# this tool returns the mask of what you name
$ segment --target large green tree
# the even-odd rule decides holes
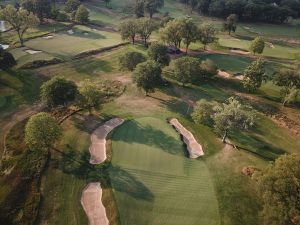
[[[215,104],[204,99],[201,99],[201,100],[197,102],[195,106],[193,111],[192,116],[193,121],[197,124],[202,124],[207,125],[209,126],[213,124],[213,121],[212,116],[214,113],[214,108]]]
[[[78,92],[77,85],[72,81],[66,80],[65,78],[61,77],[53,77],[53,78],[46,82],[41,86],[41,90],[40,93],[42,100],[46,103],[48,107],[55,107],[61,105],[65,105],[69,102],[73,101],[75,98]]]
[[[228,34],[231,35],[231,32],[235,32],[237,27],[237,23],[238,17],[236,14],[232,14],[230,15],[226,18],[226,22],[224,22],[223,27],[225,31],[228,31]]]
[[[6,51],[0,46],[0,69],[5,70],[10,68],[15,65],[16,65],[16,62],[14,57],[11,53]]]
[[[295,69],[282,69],[276,73],[273,78],[273,82],[277,85],[281,87],[281,92],[283,105],[286,105],[286,103],[290,103],[294,102],[299,94],[300,90],[300,74],[299,70]]]
[[[159,33],[162,40],[164,42],[169,45],[172,45],[177,48],[180,48],[181,43],[183,38],[182,35],[182,19],[175,19],[170,21],[164,26],[164,27],[160,29]]]
[[[48,18],[51,14],[51,7],[52,3],[51,0],[22,0],[21,2],[21,6],[28,11],[34,13],[42,22],[43,18]]]
[[[214,107],[214,112],[213,116],[214,124],[216,130],[223,133],[223,142],[225,143],[229,132],[233,129],[241,131],[242,130],[246,130],[253,126],[255,121],[255,114],[252,108],[249,106],[241,104],[238,100],[232,97],[227,100],[227,102],[220,105]]]
[[[156,87],[160,86],[162,82],[161,73],[161,69],[160,64],[152,60],[151,60],[146,61],[146,62],[138,64],[136,68],[133,73],[133,77],[135,84],[136,82],[137,87],[143,89],[145,92],[146,97],[150,92],[154,92],[155,87]]]
[[[198,39],[203,45],[204,50],[206,50],[206,46],[211,43],[215,42],[217,39],[216,34],[218,33],[212,24],[205,24],[201,26],[198,33]]]
[[[132,42],[132,44],[135,44],[135,38],[138,32],[138,21],[135,19],[129,19],[122,22],[121,23],[119,27],[119,29],[121,36],[122,40],[126,40],[130,39]]]
[[[159,63],[163,66],[165,66],[169,65],[170,59],[170,57],[168,53],[168,49],[165,45],[158,42],[152,42],[148,50],[148,54],[149,58]]]
[[[145,62],[146,60],[145,56],[142,53],[138,52],[134,52],[130,51],[125,53],[119,57],[119,65],[121,70],[126,70],[133,71],[139,63]]]
[[[25,45],[24,44],[23,36],[28,29],[37,26],[39,23],[39,19],[32,13],[31,13],[24,9],[17,9],[15,8],[11,5],[7,5],[6,7],[0,10],[0,19],[5,21],[10,24],[11,27],[17,32],[18,36],[21,46]]]
[[[138,33],[143,40],[146,47],[147,45],[147,41],[151,35],[153,31],[157,29],[158,28],[158,24],[153,20],[148,18],[139,18],[137,22],[138,29]]]
[[[65,4],[65,10],[67,13],[71,13],[77,10],[78,8],[81,4],[82,3],[78,0],[67,0],[67,2]]]
[[[180,29],[182,33],[181,36],[185,45],[186,50],[186,54],[188,53],[188,49],[191,43],[196,42],[198,38],[198,30],[199,32],[197,25],[191,20],[193,19],[183,19],[182,22],[182,28]]]
[[[88,22],[89,20],[89,12],[85,6],[84,5],[80,5],[76,11],[75,16],[75,21],[83,24]]]
[[[37,149],[43,149],[51,147],[54,143],[60,139],[62,135],[62,130],[58,123],[50,114],[46,113],[38,113],[38,114],[31,116],[25,127],[25,142],[27,143],[30,148]]]
[[[154,13],[157,13],[159,9],[163,7],[164,5],[164,0],[144,0],[144,7],[145,13],[146,11],[149,15],[151,19],[152,18]]]
[[[263,206],[262,216],[263,218],[263,224],[274,225],[300,225],[300,154],[292,154],[290,155],[285,155],[280,157],[273,163],[269,165],[258,179],[258,184],[260,196],[262,200]]]
[[[262,82],[266,80],[267,76],[265,72],[264,66],[265,62],[260,58],[251,63],[245,70],[244,73],[243,85],[249,92],[253,92],[255,91],[261,86]]]
[[[251,43],[250,47],[250,51],[254,53],[254,54],[259,53],[257,54],[262,54],[264,50],[265,46],[265,43],[262,37],[256,37]]]

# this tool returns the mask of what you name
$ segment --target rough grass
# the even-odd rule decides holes
[[[110,173],[122,224],[149,224],[153,225],[212,224],[219,224],[218,206],[213,184],[208,170],[203,160],[191,160],[185,156],[185,150],[178,134],[174,131],[172,127],[162,120],[153,118],[140,118],[126,123],[115,132],[112,138],[113,155],[112,166]]]

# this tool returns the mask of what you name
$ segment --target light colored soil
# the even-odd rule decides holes
[[[106,122],[95,130],[91,136],[91,145],[89,150],[91,155],[90,162],[92,164],[100,164],[106,160],[106,138],[109,133],[115,128],[120,125],[124,122],[124,120],[119,118],[115,118]]]
[[[122,76],[118,76],[114,79],[124,84],[128,84],[128,83],[132,82],[132,78],[130,76],[126,75],[120,75]]]
[[[218,71],[218,75],[225,78],[230,78],[233,76],[231,74],[225,71],[219,70]]]
[[[94,182],[96,183],[89,183],[85,188],[82,193],[81,199],[81,203],[87,215],[89,221],[89,225],[108,225],[109,223],[107,217],[105,208],[102,203],[101,198],[102,200],[102,190],[99,182]]]
[[[42,38],[46,39],[53,39],[55,37],[53,35],[49,35]]]
[[[36,50],[32,50],[29,49],[25,50],[26,53],[33,54],[41,53],[43,51]]]
[[[194,159],[204,155],[204,153],[202,147],[196,140],[193,135],[193,134],[180,124],[180,122],[176,119],[174,118],[169,121],[172,126],[181,134],[185,143],[186,143],[189,154],[189,157]]]
[[[244,55],[248,55],[251,53],[249,51],[245,51],[232,49],[231,48],[230,52]]]
[[[267,46],[271,48],[275,48],[275,46],[270,42],[266,42]]]

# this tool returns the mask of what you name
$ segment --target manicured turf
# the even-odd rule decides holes
[[[118,33],[104,31],[94,30],[85,26],[77,26],[73,27],[73,34],[70,34],[66,31],[61,32],[54,34],[54,38],[50,39],[40,38],[33,39],[25,43],[26,46],[46,52],[58,57],[67,58],[73,56],[82,52],[100,48],[105,47],[112,46],[121,43],[122,41]]]
[[[173,225],[208,224],[210,225],[219,224],[219,220],[218,205],[216,196],[209,172],[203,159],[191,160],[185,156],[185,150],[179,136],[175,131],[167,122],[160,119],[146,117],[127,122],[123,125],[113,134],[112,141],[113,155],[112,166],[110,173],[121,220],[122,225]]]

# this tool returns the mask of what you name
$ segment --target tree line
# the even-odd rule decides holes
[[[196,11],[202,14],[216,17],[225,18],[230,14],[234,14],[238,15],[239,19],[244,21],[259,22],[278,23],[282,23],[286,21],[291,17],[296,18],[300,16],[300,1],[298,0],[237,0],[179,0],[179,2],[183,3],[190,7],[191,12]]]

